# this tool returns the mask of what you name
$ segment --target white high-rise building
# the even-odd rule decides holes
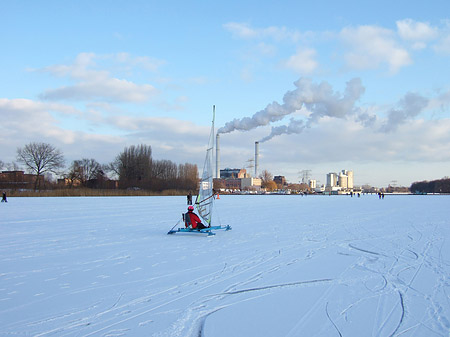
[[[349,171],[347,171],[348,183],[348,189],[353,189],[354,187],[354,182],[353,171],[351,170]]]
[[[339,174],[339,178],[338,183],[340,188],[341,187],[343,189],[347,189],[348,185],[348,177],[345,170],[342,170]]]
[[[330,173],[328,174],[327,175],[327,182],[326,186],[329,187],[333,187],[337,186],[337,174],[335,173]]]
[[[332,189],[335,187],[339,188],[343,190],[352,190],[354,187],[354,180],[353,171],[351,170],[343,170],[338,173],[339,174],[333,173],[331,173],[327,174],[327,181],[326,186],[328,189]]]

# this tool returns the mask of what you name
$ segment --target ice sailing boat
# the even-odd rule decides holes
[[[220,225],[212,226],[212,214],[215,198],[215,193],[213,189],[213,169],[212,165],[213,159],[214,137],[215,106],[213,106],[213,117],[206,156],[203,169],[202,177],[199,186],[199,192],[196,198],[195,204],[198,214],[204,220],[204,224],[208,226],[207,228],[199,229],[194,229],[187,227],[178,228],[176,229],[172,228],[168,233],[169,234],[180,232],[185,232],[202,233],[210,235],[215,235],[214,230],[229,230],[233,229],[229,225],[225,226]],[[185,220],[185,214],[183,214],[183,223]],[[174,227],[178,225],[179,221]]]

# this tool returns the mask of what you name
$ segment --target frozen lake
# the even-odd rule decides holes
[[[386,196],[383,201],[372,195],[365,195],[360,198],[347,196],[220,196],[216,203],[215,224],[231,225],[234,230],[218,232],[215,236],[188,234],[166,235],[186,209],[186,197],[10,198],[0,205],[0,336],[287,336],[450,336],[450,196]]]

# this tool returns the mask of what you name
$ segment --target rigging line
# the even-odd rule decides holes
[[[179,219],[177,223],[172,227],[170,231],[172,230],[180,223],[181,219]]]
[[[200,201],[196,201],[196,204],[199,204],[205,202],[207,200],[215,197],[215,194],[212,194],[212,195]],[[213,201],[209,202],[209,203],[213,203],[211,202]]]

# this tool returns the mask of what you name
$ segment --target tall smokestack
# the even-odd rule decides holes
[[[216,178],[220,178],[220,148],[219,139],[220,141],[219,133],[217,133],[216,138]]]
[[[259,177],[258,176],[259,157],[259,143],[257,140],[255,143],[255,178]]]

